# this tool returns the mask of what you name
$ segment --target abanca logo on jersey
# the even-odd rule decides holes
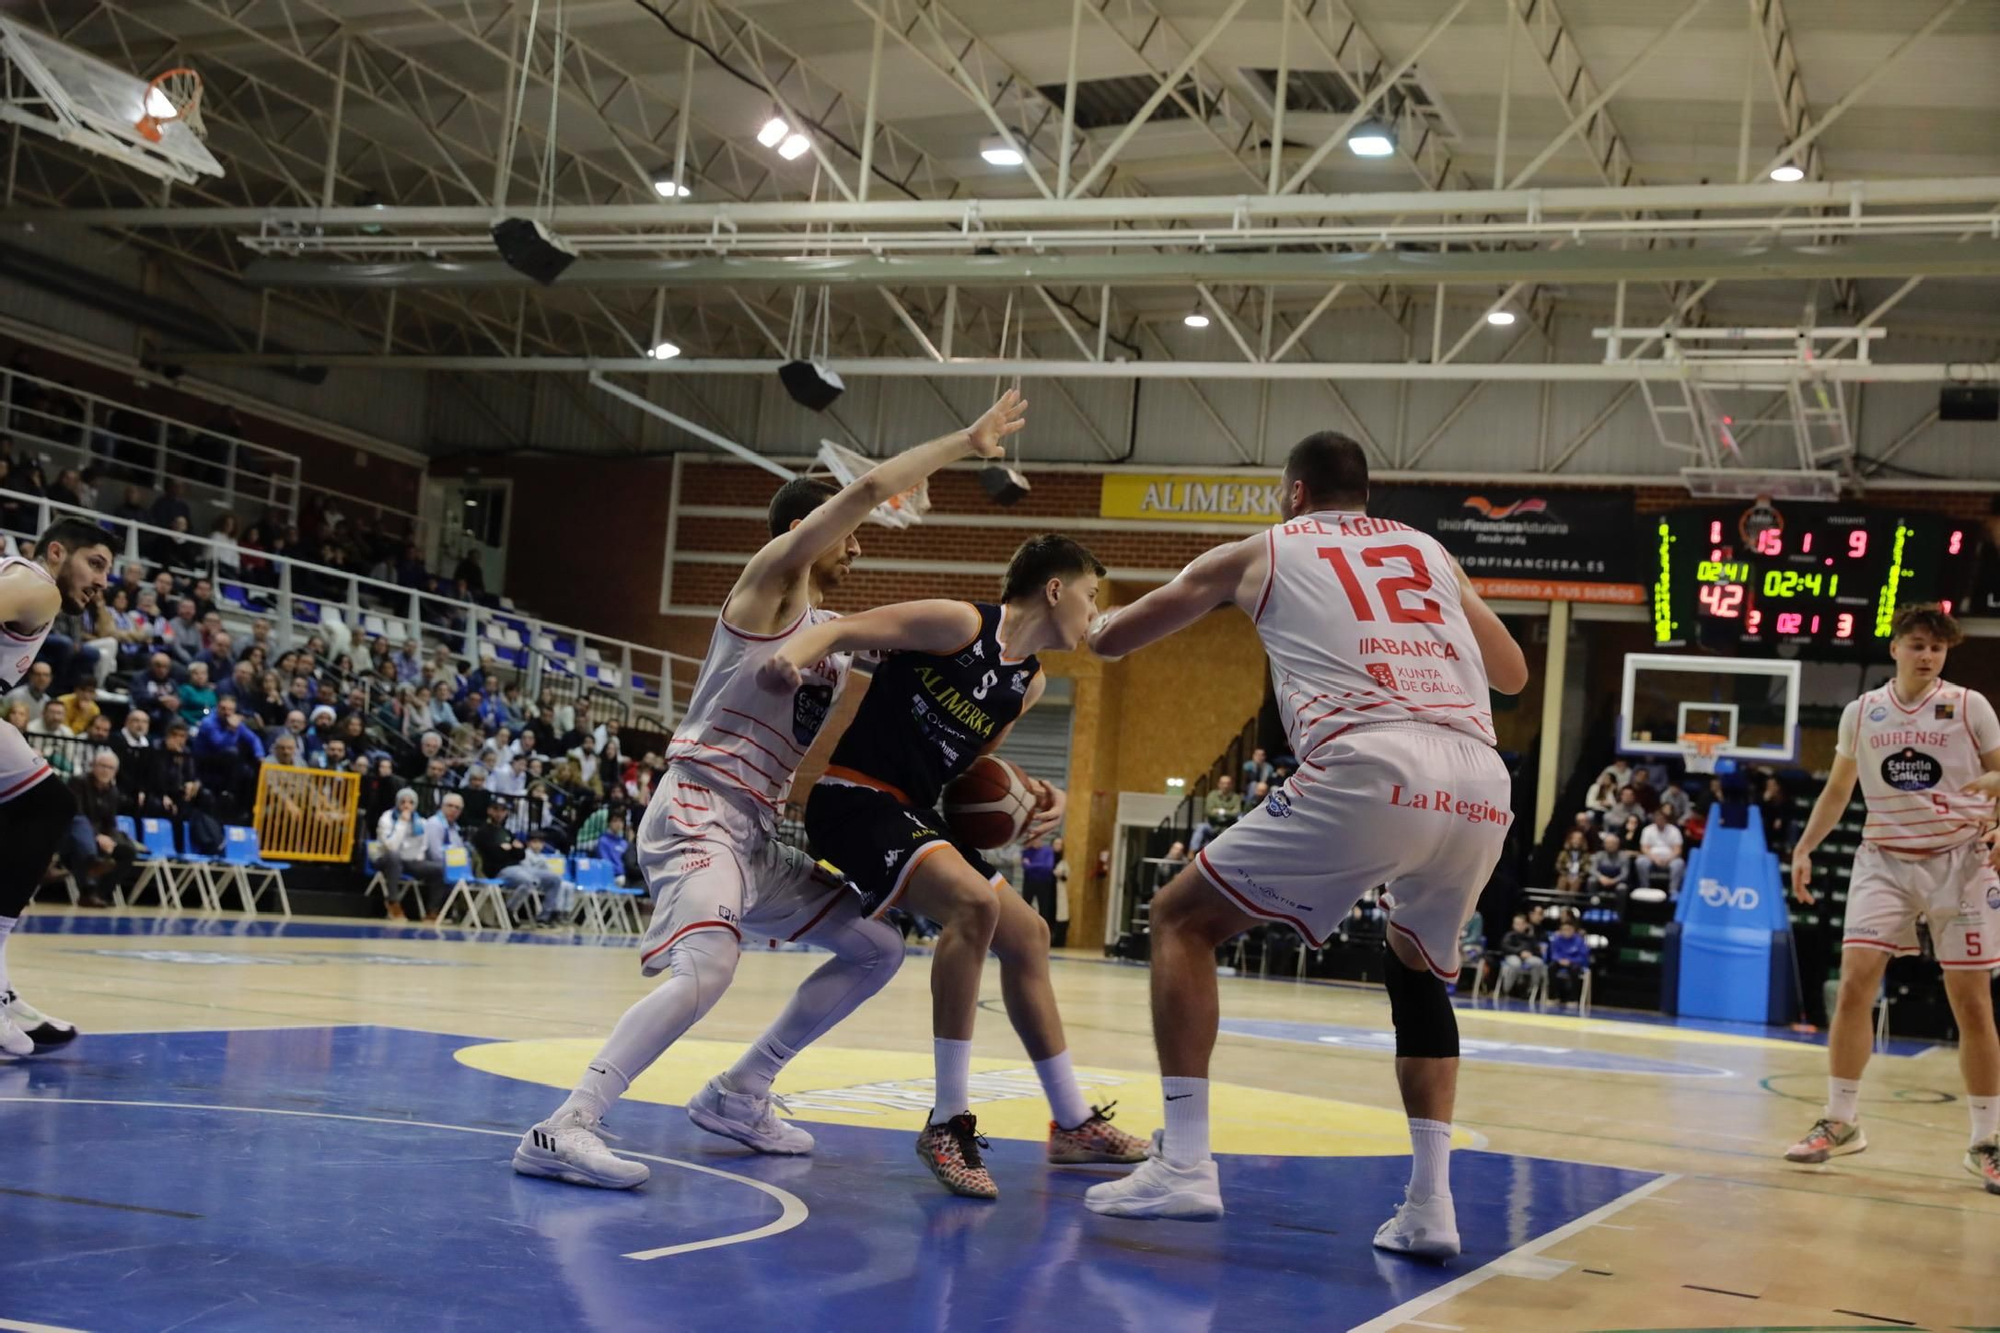
[[[1880,770],[1883,781],[1889,786],[1906,791],[1926,790],[1937,786],[1943,776],[1941,763],[1929,755],[1911,748],[1906,748],[1884,758]]]

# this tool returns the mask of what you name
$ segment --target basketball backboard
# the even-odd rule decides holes
[[[148,111],[163,112],[168,108],[148,105],[148,81],[11,18],[0,15],[0,62],[4,62],[4,85],[0,87],[0,118],[120,161],[153,177],[189,183],[203,175],[222,176],[225,170],[196,133],[178,120],[159,125],[158,143],[141,134],[137,124]]]
[[[1617,745],[1624,754],[1670,756],[1684,754],[1683,736],[1698,734],[1724,736],[1714,756],[1765,763],[1788,762],[1797,755],[1800,665],[1797,661],[1695,657],[1689,654],[1639,654],[1625,657]]]

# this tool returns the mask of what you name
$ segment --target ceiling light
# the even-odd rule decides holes
[[[784,118],[775,115],[764,124],[757,137],[760,144],[766,147],[776,147],[790,132],[790,126]]]
[[[1395,151],[1394,141],[1387,126],[1379,120],[1368,119],[1355,126],[1345,142],[1354,155],[1364,157],[1382,157],[1390,155]]]
[[[681,354],[681,348],[670,342],[662,341],[650,349],[646,355],[652,359],[665,360],[677,357]]]
[[[1011,138],[995,136],[981,142],[981,156],[989,164],[1001,167],[1017,167],[1024,163],[1025,157],[1018,143]]]
[[[1516,315],[1510,310],[1503,308],[1498,308],[1488,312],[1486,316],[1486,322],[1491,325],[1498,326],[1510,326],[1516,322]]]
[[[1800,181],[1804,178],[1805,172],[1798,166],[1788,162],[1773,168],[1769,174],[1771,179],[1783,183],[1792,183]]]
[[[657,195],[667,199],[688,197],[691,192],[689,188],[676,180],[669,168],[663,167],[656,170],[651,179],[651,183]]]
[[[805,154],[810,149],[810,143],[806,136],[800,133],[793,133],[783,141],[777,150],[781,158],[788,161],[795,160]]]
[[[1189,327],[1199,329],[1208,327],[1211,322],[1209,316],[1198,310],[1193,310],[1184,316],[1184,324]]]

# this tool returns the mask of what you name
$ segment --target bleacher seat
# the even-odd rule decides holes
[[[211,873],[235,884],[245,913],[253,916],[259,913],[258,903],[266,893],[275,892],[281,914],[287,917],[292,915],[282,873],[290,867],[288,863],[269,861],[262,858],[258,835],[254,827],[231,825],[225,827],[224,857]]]
[[[201,911],[220,911],[219,898],[210,872],[215,858],[199,853],[183,853],[176,848],[172,826],[167,820],[149,817],[140,821],[141,873],[133,888],[133,902],[148,885],[155,885],[164,909],[177,912],[183,910],[184,895],[190,884],[197,889]]]
[[[452,908],[462,901],[466,910],[465,923],[476,929],[483,927],[485,916],[490,912],[497,928],[506,929],[511,925],[499,882],[479,879],[473,873],[469,851],[461,846],[446,848],[443,881],[451,890],[438,913],[439,924],[447,924]]]

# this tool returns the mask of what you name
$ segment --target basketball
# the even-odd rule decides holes
[[[999,848],[1018,840],[1038,805],[1026,773],[1010,762],[990,755],[978,757],[967,771],[944,788],[943,809],[951,833],[977,849]]]

